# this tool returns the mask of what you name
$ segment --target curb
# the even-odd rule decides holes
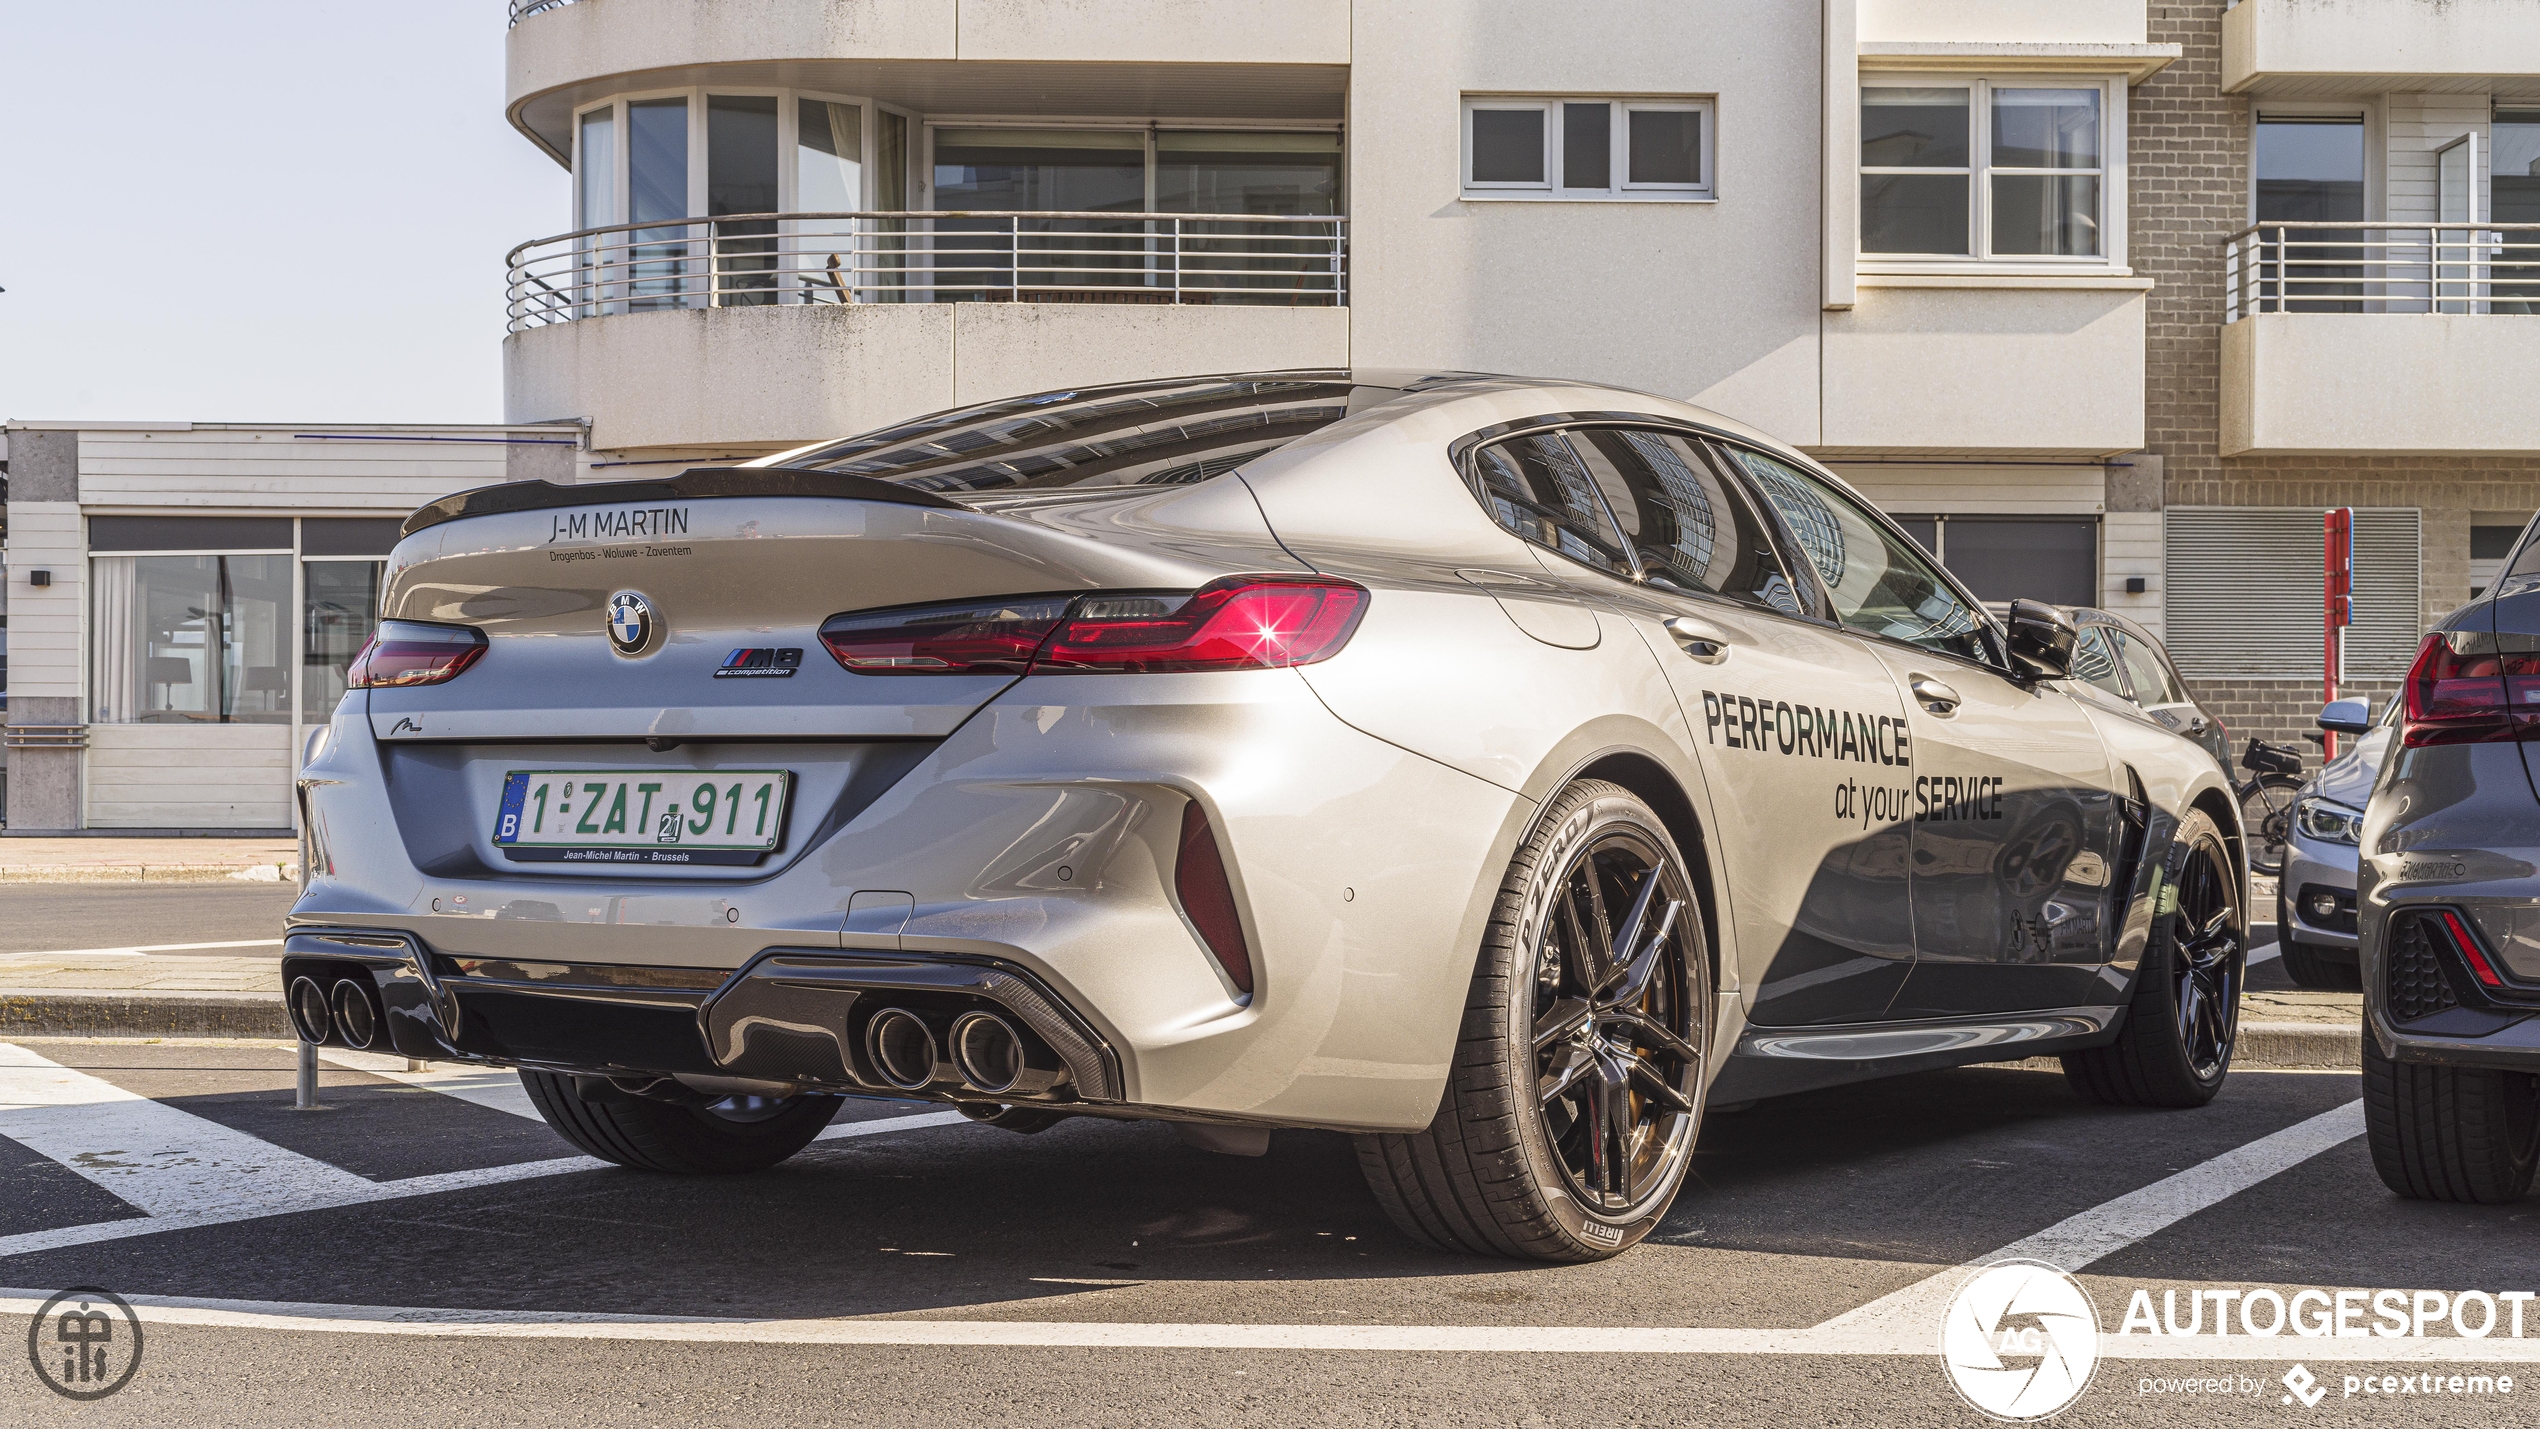
[[[294,1038],[280,994],[216,992],[144,992],[0,989],[0,1036],[206,1037]]]
[[[2355,1023],[2241,1022],[2232,1063],[2238,1069],[2361,1069],[2361,1024]],[[2035,1057],[1995,1065],[2024,1070],[2059,1071],[2062,1063],[2055,1057]]]
[[[281,883],[297,882],[297,864],[279,862],[242,865],[233,863],[30,865],[0,866],[0,884],[65,884],[159,882],[206,883],[230,881]]]

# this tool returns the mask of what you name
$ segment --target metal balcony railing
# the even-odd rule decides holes
[[[516,25],[525,17],[570,4],[574,0],[508,0],[510,25]]]
[[[2226,284],[2224,322],[2262,313],[2375,313],[2540,315],[2540,223],[2380,223],[2291,220],[2262,222],[2225,239]]]
[[[1345,218],[1090,212],[972,212],[758,214],[610,225],[525,243],[508,254],[508,330],[517,331],[581,318],[666,309],[785,305],[975,302],[1340,306],[1347,304],[1347,222]]]

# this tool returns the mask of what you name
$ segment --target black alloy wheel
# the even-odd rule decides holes
[[[2190,1066],[2198,1078],[2219,1077],[2228,1062],[2235,1041],[2245,962],[2245,930],[2240,924],[2238,901],[2227,892],[2234,878],[2229,859],[2217,841],[2211,848],[2193,848],[2177,883],[2178,904],[2170,941],[2173,954],[2169,965],[2176,1030]]]
[[[1578,850],[1561,876],[1556,918],[1546,927],[1534,962],[1534,1048],[1540,1113],[1574,1196],[1610,1214],[1627,1213],[1650,1187],[1668,1179],[1690,1152],[1702,1053],[1687,1039],[1677,929],[1691,902],[1681,889],[1671,890],[1669,857],[1626,829]]]
[[[1650,806],[1619,786],[1589,779],[1549,800],[1503,878],[1480,953],[1447,1086],[1431,1123],[1419,1132],[1358,1137],[1360,1165],[1379,1203],[1406,1234],[1442,1249],[1561,1262],[1595,1261],[1619,1253],[1654,1231],[1686,1179],[1701,1121],[1712,1018],[1712,976],[1699,901],[1684,856]]]
[[[2191,811],[2182,818],[2173,845],[2169,872],[2149,896],[2162,900],[2136,971],[2133,991],[2116,1038],[2107,1045],[2063,1056],[2068,1082],[2083,1096],[2103,1104],[2184,1108],[2205,1105],[2220,1091],[2232,1060],[2246,968],[2247,921],[2237,864],[2220,829],[2204,811]]]

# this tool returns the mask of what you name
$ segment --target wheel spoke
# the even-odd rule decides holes
[[[1640,1011],[1621,1013],[1609,1013],[1599,1019],[1604,1025],[1628,1028],[1655,1045],[1660,1050],[1688,1063],[1700,1062],[1701,1052],[1689,1042]]]
[[[1583,981],[1585,988],[1592,993],[1602,988],[1612,974],[1613,929],[1594,852],[1592,850],[1578,863],[1579,875],[1585,886],[1591,925],[1589,929],[1591,955],[1597,960],[1594,978]]]
[[[1538,1054],[1587,1023],[1592,1013],[1591,1003],[1579,998],[1566,998],[1557,1002],[1538,1019],[1534,1033],[1533,1047]]]
[[[1634,1005],[1641,1000],[1663,960],[1660,954],[1671,936],[1676,919],[1684,905],[1682,900],[1670,900],[1659,920],[1658,925],[1640,949],[1625,963],[1620,986],[1602,1000],[1606,1006]]]
[[[1671,1084],[1644,1060],[1635,1057],[1630,1064],[1630,1072],[1633,1078],[1639,1081],[1647,1092],[1675,1111],[1688,1113],[1693,1109],[1690,1099],[1678,1088]]]
[[[1581,1047],[1564,1048],[1555,1063],[1556,1070],[1538,1076],[1538,1103],[1547,1105],[1559,1098],[1567,1095],[1582,1075],[1593,1067],[1593,1060]]]
[[[1581,990],[1592,994],[1602,983],[1607,974],[1603,961],[1602,945],[1591,937],[1589,928],[1582,918],[1575,889],[1566,881],[1559,896],[1564,942],[1576,981]],[[1587,880],[1593,886],[1592,873]]]
[[[1637,1119],[1628,1090],[1629,1068],[1609,1052],[1598,1057],[1601,1084],[1604,1088],[1602,1128],[1604,1137],[1610,1144],[1607,1154],[1607,1189],[1628,1200],[1632,1191],[1632,1133]]]
[[[1587,1105],[1583,1131],[1587,1164],[1583,1169],[1586,1180],[1591,1187],[1601,1190],[1610,1189],[1611,1166],[1608,1152],[1610,1112],[1612,1104],[1623,1099],[1598,1068],[1598,1074],[1584,1079],[1583,1089]]]
[[[1641,936],[1651,905],[1661,888],[1664,865],[1663,860],[1644,874],[1638,891],[1620,929],[1614,932],[1608,946],[1608,967],[1628,977],[1640,952]],[[1602,986],[1595,991],[1604,992]]]

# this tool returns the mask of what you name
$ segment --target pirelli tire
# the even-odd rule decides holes
[[[1657,814],[1626,789],[1600,781],[1581,781],[1552,799],[1507,869],[1479,954],[1446,1087],[1432,1123],[1417,1133],[1357,1137],[1360,1165],[1379,1204],[1407,1236],[1447,1251],[1555,1262],[1588,1262],[1617,1255],[1655,1230],[1683,1183],[1700,1123],[1712,1002],[1700,907],[1682,855]]]
[[[837,1097],[808,1095],[775,1100],[730,1098],[708,1106],[620,1095],[604,1100],[583,1100],[572,1076],[525,1069],[519,1075],[531,1100],[550,1127],[586,1154],[632,1169],[678,1174],[734,1174],[763,1170],[782,1162],[809,1145],[831,1121],[842,1103]]]
[[[2497,1069],[2400,1063],[2384,1055],[2374,1032],[2366,1027],[2362,1059],[2367,1140],[2377,1174],[2394,1193],[2413,1199],[2493,1205],[2518,1201],[2529,1193],[2540,1158],[2540,1076]]]
[[[2115,1042],[2061,1058],[2069,1085],[2087,1099],[2107,1105],[2182,1108],[2205,1106],[2222,1089],[2234,1052],[2247,952],[2246,888],[2220,828],[2200,809],[2183,816],[2173,844],[2180,854],[2164,882],[2126,1011]]]

